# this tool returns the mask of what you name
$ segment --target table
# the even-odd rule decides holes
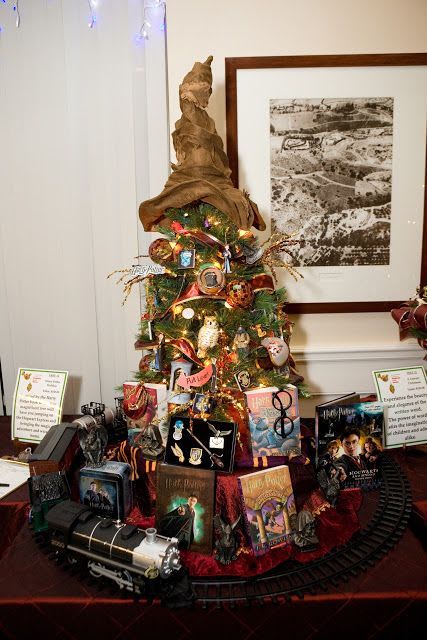
[[[397,546],[372,569],[325,594],[308,596],[281,605],[267,604],[250,607],[201,609],[197,604],[193,609],[171,610],[152,604],[135,603],[127,596],[123,599],[109,593],[107,589],[100,591],[96,582],[88,584],[50,561],[36,544],[26,523],[28,509],[26,487],[21,487],[0,502],[1,541],[0,578],[0,632],[4,638],[80,638],[127,639],[135,637],[205,638],[226,636],[237,640],[279,637],[286,633],[293,639],[328,638],[339,635],[346,640],[353,637],[379,639],[397,638],[401,640],[420,634],[424,626],[427,591],[426,556],[421,533],[408,528]],[[414,502],[426,501],[427,456],[425,452],[408,448],[406,455],[400,450],[392,452],[410,479]],[[0,451],[4,454],[10,451],[10,429],[8,419],[0,418]],[[375,505],[376,494],[366,494],[360,514],[362,524],[367,520]]]

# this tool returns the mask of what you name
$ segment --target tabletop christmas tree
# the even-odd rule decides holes
[[[161,195],[140,204],[139,214],[145,231],[158,231],[163,237],[152,241],[148,255],[155,264],[137,269],[125,284],[126,297],[134,284],[144,281],[146,306],[136,347],[143,351],[137,378],[143,383],[167,384],[169,389],[169,414],[176,405],[180,413],[192,415],[198,406],[200,416],[226,419],[237,406],[243,420],[247,414],[242,391],[260,387],[283,388],[290,384],[298,384],[303,392],[302,378],[295,370],[289,347],[292,325],[285,311],[286,293],[284,288],[275,289],[276,267],[285,268],[294,278],[299,275],[283,257],[298,242],[286,234],[275,234],[263,245],[259,244],[250,228],[265,229],[265,224],[256,206],[247,193],[232,186],[228,160],[213,120],[205,111],[212,89],[211,56],[203,63],[196,62],[179,87],[181,116],[172,135],[177,161]]]

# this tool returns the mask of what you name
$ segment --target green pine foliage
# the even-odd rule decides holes
[[[232,308],[227,306],[223,297],[194,299],[183,303],[174,313],[172,305],[197,278],[201,266],[212,265],[222,268],[223,258],[216,247],[212,247],[191,236],[175,233],[170,227],[163,227],[160,231],[176,250],[194,248],[196,252],[196,263],[194,269],[181,270],[176,259],[165,265],[167,270],[165,274],[150,277],[147,289],[147,316],[152,318],[151,326],[155,342],[162,333],[165,339],[163,357],[164,370],[160,372],[153,370],[154,356],[152,351],[150,367],[138,372],[137,377],[140,381],[159,382],[168,378],[168,366],[172,360],[183,355],[180,350],[171,345],[169,341],[184,338],[189,341],[197,353],[198,334],[206,316],[215,316],[221,332],[218,345],[207,351],[206,363],[213,357],[225,361],[219,382],[222,387],[238,387],[234,375],[243,369],[249,372],[254,388],[260,385],[282,387],[290,382],[289,371],[264,367],[270,363],[268,353],[261,343],[262,335],[282,335],[286,340],[288,336],[284,322],[284,314],[280,312],[286,300],[286,290],[282,287],[273,292],[264,290],[256,292],[250,308]],[[232,252],[231,273],[226,276],[227,283],[238,278],[250,281],[256,276],[267,272],[263,263],[247,265],[241,251],[243,247],[253,245],[254,239],[250,235],[239,233],[239,228],[214,207],[205,203],[195,203],[180,209],[169,209],[166,214],[171,223],[179,223],[185,230],[199,230],[217,239],[223,244],[228,244]],[[233,341],[239,327],[243,327],[251,337],[250,350],[247,356],[233,362],[228,356],[233,355]],[[141,321],[138,339],[145,342],[149,341],[149,324],[146,318]],[[181,312],[186,306],[195,311],[192,319],[185,319]],[[300,386],[302,395],[307,395],[306,387]]]

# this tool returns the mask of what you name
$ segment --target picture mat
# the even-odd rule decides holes
[[[280,285],[286,284],[290,301],[296,302],[349,302],[405,299],[419,285],[424,209],[424,189],[427,92],[427,72],[424,66],[380,67],[345,67],[237,69],[237,110],[239,173],[239,187],[247,189],[266,219],[267,229],[263,236],[264,240],[270,236],[270,99],[288,99],[394,97],[393,123],[392,200],[390,258],[390,266],[314,267],[303,267],[299,269],[304,277],[304,281],[296,282],[282,269],[278,269]]]

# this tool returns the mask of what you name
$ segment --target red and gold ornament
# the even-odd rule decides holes
[[[152,260],[157,263],[163,265],[167,265],[173,258],[173,250],[168,240],[162,238],[158,238],[151,243],[149,247],[149,255]]]
[[[251,306],[254,296],[254,291],[249,281],[241,279],[236,279],[229,282],[226,287],[226,301],[229,306],[235,308],[247,308]]]

